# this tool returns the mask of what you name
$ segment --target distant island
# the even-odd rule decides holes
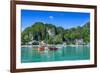
[[[70,44],[76,45],[80,45],[89,44],[90,42],[90,22],[85,23],[83,26],[79,26],[68,29],[64,29],[63,27],[58,27],[52,24],[47,24],[49,23],[44,24],[43,22],[37,22],[35,23],[31,26],[26,28],[22,31],[21,32],[21,44],[23,45],[32,44],[36,45],[40,42],[42,42],[48,44],[52,44],[56,45],[59,44],[63,44],[63,43],[67,45],[72,45]]]

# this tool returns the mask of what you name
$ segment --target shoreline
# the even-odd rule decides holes
[[[91,46],[87,44],[88,45],[55,45],[51,44],[53,45],[47,44],[49,45],[44,46],[46,47],[50,46],[49,47],[53,46],[62,47],[71,46],[71,47],[84,46]],[[21,47],[41,47],[41,45],[21,45]]]

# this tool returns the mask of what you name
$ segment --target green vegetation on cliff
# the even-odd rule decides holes
[[[86,44],[90,42],[90,23],[88,22],[82,26],[78,26],[73,28],[67,29],[62,28],[64,27],[58,27],[52,24],[45,24],[41,22],[37,22],[35,23],[31,26],[24,29],[21,33],[21,44],[26,44],[31,41],[35,40],[36,41],[44,41],[45,43],[52,44],[62,44],[63,42],[67,44],[77,44],[75,43],[81,41],[81,42]]]

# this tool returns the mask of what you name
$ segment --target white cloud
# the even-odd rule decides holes
[[[53,16],[49,16],[50,20],[51,19],[55,18]]]

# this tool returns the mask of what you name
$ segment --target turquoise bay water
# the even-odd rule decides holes
[[[22,47],[21,50],[21,63],[25,63],[38,62],[45,62],[58,61],[62,61],[77,60],[86,60],[90,59],[90,47],[88,46],[83,45],[85,46],[80,45],[82,46],[68,46],[57,49],[59,50],[52,51],[47,49],[43,51],[38,51],[37,48]]]

